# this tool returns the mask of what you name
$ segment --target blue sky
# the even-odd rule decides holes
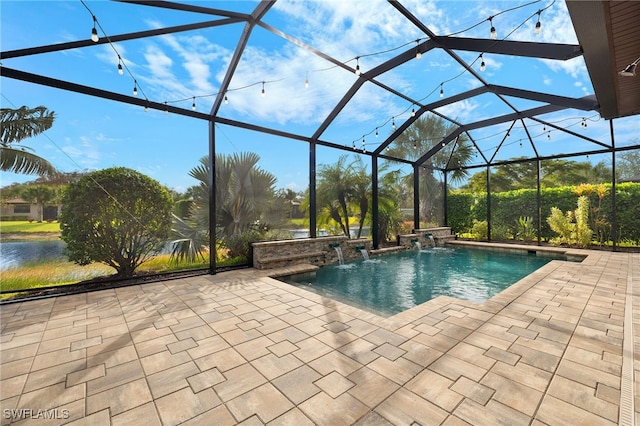
[[[196,182],[187,174],[208,151],[208,125],[204,121],[142,108],[13,80],[1,78],[1,107],[44,105],[57,114],[51,130],[23,143],[64,171],[90,170],[123,165],[140,171],[181,192]],[[142,98],[188,108],[195,101],[197,111],[209,112],[244,24],[234,24],[202,30],[13,59],[2,60],[4,66],[129,95],[136,85]],[[256,26],[229,87],[227,104],[221,106],[220,116],[280,130],[310,136],[358,77]],[[425,37],[385,1],[278,1],[263,21],[355,68],[355,56],[364,72],[407,49]],[[535,13],[553,2],[439,1],[409,0],[401,3],[437,34],[446,36],[479,24],[457,36],[489,38],[489,16],[493,16],[499,39],[567,43],[577,43],[564,1],[557,1],[541,13],[542,33],[534,35]],[[1,1],[0,6],[0,38],[2,51],[87,39],[93,24],[91,14],[80,1]],[[562,62],[484,54],[486,70],[480,74],[489,83],[572,97],[594,94],[582,57]],[[373,150],[391,131],[391,117],[398,125],[409,117],[412,104],[367,82],[322,136],[323,140],[361,148],[364,134],[366,150]],[[308,178],[308,149],[307,144],[225,126],[216,126],[217,152],[255,151],[261,156],[260,166],[277,176],[277,187],[305,190]],[[478,87],[480,83],[443,52],[435,49],[379,77],[379,81],[425,103],[438,100],[441,82],[446,97]],[[97,18],[101,37],[214,19],[206,15],[103,1],[86,1],[86,5]],[[440,112],[465,124],[511,112],[495,95],[486,94],[440,108]],[[541,118],[608,144],[610,125],[595,113],[569,110]],[[528,123],[533,137],[546,140],[539,145],[541,155],[573,152],[597,148],[588,142],[553,130],[550,140],[536,123]],[[502,159],[532,154],[527,142],[520,148],[525,132],[518,123],[495,158]],[[472,135],[490,158],[511,123],[475,131]],[[630,144],[638,134],[637,118],[616,120],[616,145]],[[249,13],[258,3],[251,1],[198,1],[197,5]],[[322,147],[318,149],[318,163],[331,163],[341,152]],[[34,179],[28,176],[2,173],[0,186]],[[456,52],[460,57],[480,70],[477,52]],[[527,109],[541,105],[537,102],[508,98],[516,108]],[[125,75],[117,74],[118,54],[126,66]],[[498,13],[517,6],[524,6],[508,13]],[[588,128],[581,127],[582,118],[587,118]],[[260,94],[264,80],[265,96]],[[377,127],[380,138],[373,136]]]

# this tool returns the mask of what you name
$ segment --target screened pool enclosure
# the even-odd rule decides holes
[[[460,238],[545,244],[557,237],[547,220],[555,207],[564,213],[576,210],[580,194],[590,199],[591,245],[614,250],[640,247],[640,78],[635,71],[640,55],[640,2],[587,1],[475,2],[355,1],[351,2],[241,1],[170,2],[129,0],[110,2],[33,2],[30,16],[20,16],[19,2],[2,3],[2,108],[44,105],[57,112],[56,121],[46,137],[35,137],[37,151],[67,173],[119,166],[138,169],[174,191],[174,240],[196,240],[209,255],[205,268],[211,273],[253,241],[342,235],[370,239],[373,249],[395,244],[396,235],[422,228],[448,226]]]

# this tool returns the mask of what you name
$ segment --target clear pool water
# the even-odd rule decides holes
[[[446,295],[474,302],[483,302],[539,268],[553,259],[565,259],[560,257],[537,256],[533,254],[522,254],[462,247],[448,248],[437,247],[429,249],[408,251],[377,257],[370,260],[358,260],[339,265],[330,265],[319,269],[316,273],[291,277],[287,282],[307,289],[328,297],[372,311],[385,316],[396,314],[428,301],[440,295]]]

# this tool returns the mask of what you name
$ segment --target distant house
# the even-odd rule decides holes
[[[3,220],[38,220],[39,216],[39,205],[26,202],[25,200],[18,198],[6,200],[0,205],[0,215]],[[43,220],[57,220],[59,215],[60,205],[53,204],[51,205],[45,205],[43,213]]]

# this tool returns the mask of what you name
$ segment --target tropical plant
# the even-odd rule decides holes
[[[31,109],[25,106],[16,109],[6,108],[0,108],[0,170],[24,174],[52,175],[56,173],[55,167],[48,161],[26,150],[31,148],[23,146],[19,149],[13,148],[11,144],[18,144],[23,140],[37,135],[52,127],[55,115],[53,111],[48,111],[46,107],[40,106]]]
[[[589,225],[589,218],[590,202],[588,196],[579,196],[577,203],[577,208],[575,211],[575,217],[576,221],[575,228],[574,240],[579,247],[587,247],[591,242],[593,233]]]
[[[566,216],[558,207],[551,207],[551,213],[547,220],[547,222],[553,231],[557,233],[558,237],[551,239],[551,244],[559,245],[564,243],[571,244],[572,240],[572,235],[574,227],[572,223],[572,212],[567,212]]]
[[[551,207],[551,214],[547,219],[551,229],[559,235],[559,236],[551,240],[551,244],[560,244],[565,243],[571,245],[576,245],[579,247],[586,247],[591,243],[592,237],[592,231],[589,226],[589,198],[583,195],[578,198],[576,211],[567,211],[565,215],[561,210],[556,207]]]
[[[608,240],[611,232],[611,224],[606,219],[606,215],[602,208],[603,199],[608,195],[609,189],[603,184],[594,185],[592,184],[581,184],[573,191],[580,196],[592,197],[592,195],[596,195],[597,199],[597,205],[590,207],[589,218],[590,224],[596,235],[598,243],[601,245]]]
[[[433,156],[425,160],[418,168],[420,186],[419,190],[420,198],[420,210],[421,219],[426,222],[437,222],[440,215],[436,208],[442,198],[443,186],[435,174],[435,169],[452,169],[448,176],[449,182],[453,184],[459,183],[467,177],[468,173],[463,167],[468,164],[474,151],[473,147],[466,136],[462,134],[451,143],[437,150]],[[427,152],[438,147],[444,137],[453,132],[457,126],[448,123],[436,115],[430,114],[424,116],[417,120],[399,136],[389,148],[387,152],[391,155],[411,160],[417,160]],[[405,185],[413,188],[413,173],[405,176]]]
[[[348,156],[342,154],[334,164],[324,164],[319,167],[316,194],[317,192],[318,218],[319,224],[326,224],[332,220],[338,224],[343,235],[350,237],[349,216],[348,202],[349,204],[353,192],[353,169],[352,164],[347,164]]]
[[[256,241],[278,220],[283,220],[285,206],[276,206],[274,188],[276,181],[275,176],[257,166],[260,158],[257,154],[249,152],[226,155],[217,154],[215,162],[216,232],[232,257],[242,256],[248,259],[249,240]],[[209,195],[210,191],[209,180],[209,156],[201,157],[199,164],[190,171],[189,175],[199,182],[196,186],[189,188],[192,200],[187,220],[174,217],[173,230],[173,257],[195,260],[202,252],[209,241]]]
[[[101,262],[114,268],[120,277],[131,277],[138,266],[155,255],[165,245],[171,226],[171,214],[172,202],[168,190],[152,179],[136,171],[121,166],[92,172],[71,183],[64,193],[60,219],[61,237],[67,244],[68,259],[78,264],[85,265],[95,262]]]
[[[38,216],[37,221],[42,223],[45,205],[55,199],[57,195],[57,193],[55,189],[49,186],[41,185],[28,185],[21,190],[20,195],[26,202],[30,203],[37,204],[38,208]]]
[[[488,221],[479,221],[474,219],[472,228],[471,233],[474,239],[479,240],[486,240],[488,237]]]
[[[518,229],[517,236],[524,241],[530,241],[534,238],[535,234],[535,228],[534,226],[533,217],[529,216],[520,216],[517,221],[518,225]]]

